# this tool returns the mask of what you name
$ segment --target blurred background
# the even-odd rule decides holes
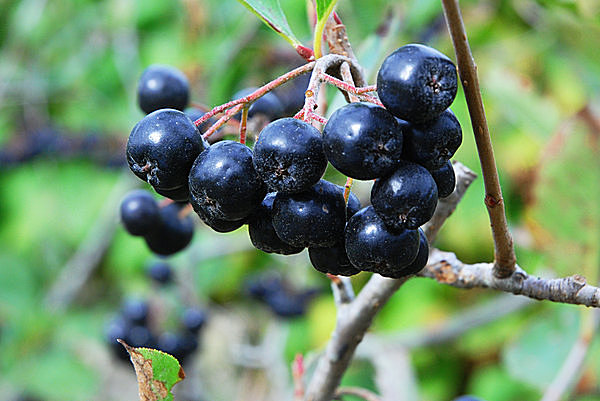
[[[182,317],[191,307],[200,314],[188,336],[193,343],[183,365],[188,377],[178,388],[176,400],[291,400],[291,363],[297,353],[304,354],[308,373],[335,325],[335,310],[327,277],[311,268],[306,252],[291,257],[269,255],[253,249],[245,227],[228,234],[213,233],[194,216],[196,231],[190,247],[173,257],[159,261],[140,238],[128,235],[118,221],[119,202],[129,190],[145,187],[126,167],[124,148],[130,130],[143,115],[136,103],[136,84],[143,69],[154,62],[178,67],[190,80],[193,102],[211,107],[228,101],[237,90],[263,84],[303,62],[290,46],[235,0],[124,0],[90,1],[1,0],[0,4],[0,400],[133,400],[138,394],[132,367],[109,341],[121,316],[135,312],[157,333],[181,333]],[[461,2],[481,85],[519,264],[530,273],[545,276],[583,274],[590,283],[598,283],[600,199],[600,4],[594,0],[501,0]],[[410,280],[381,311],[368,335],[387,351],[371,346],[362,347],[342,383],[379,391],[394,384],[402,386],[405,399],[448,400],[468,392],[488,401],[538,400],[553,381],[578,338],[596,333],[591,309],[529,301],[484,290],[459,290],[422,278]],[[383,58],[404,43],[427,43],[455,59],[438,1],[432,0],[340,0],[337,9],[359,60],[367,70],[371,84]],[[493,249],[480,177],[441,231],[436,247],[454,252],[465,262],[492,261]],[[593,340],[585,363],[578,371],[568,400],[600,400],[600,344]],[[461,91],[452,107],[463,127],[464,142],[454,158],[481,174],[464,99]],[[280,0],[293,31],[310,47],[311,33],[304,0]],[[159,262],[168,264],[174,278],[165,286],[149,276],[148,269]],[[261,291],[285,293],[284,301],[266,303]],[[370,278],[368,273],[351,278],[357,290]],[[368,186],[357,186],[360,200],[368,199]],[[328,179],[343,185],[344,178],[329,170]],[[342,104],[338,93],[329,91],[331,105]]]

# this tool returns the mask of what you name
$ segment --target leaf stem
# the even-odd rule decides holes
[[[485,202],[490,220],[495,249],[494,275],[499,278],[505,278],[511,276],[515,270],[516,258],[511,235],[508,228],[503,199],[490,136],[480,91],[476,67],[469,44],[459,5],[457,0],[442,0],[445,17],[452,40],[457,60],[460,79],[463,87],[470,116],[480,161],[486,194]]]

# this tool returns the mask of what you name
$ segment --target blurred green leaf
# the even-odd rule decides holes
[[[543,390],[550,384],[560,369],[577,338],[580,331],[580,314],[575,308],[564,306],[557,306],[543,319],[534,322],[511,344],[504,350],[503,361],[506,368],[513,378],[517,379]]]
[[[280,4],[279,0],[237,0],[258,16],[261,20],[295,47],[300,46],[300,41],[296,38],[288,24],[286,17]]]

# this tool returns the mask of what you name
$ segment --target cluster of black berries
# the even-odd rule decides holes
[[[199,347],[199,335],[206,322],[206,314],[202,309],[195,307],[189,307],[185,309],[179,319],[180,327],[178,331],[168,331],[158,332],[152,323],[152,311],[150,305],[145,299],[131,298],[123,302],[119,314],[106,324],[105,333],[106,339],[114,355],[125,361],[129,361],[129,356],[125,349],[116,340],[121,339],[132,346],[159,349],[174,356],[183,364]],[[166,262],[158,261],[149,266],[147,273],[154,283],[160,286],[166,285],[172,282],[173,274],[172,268]]]
[[[265,275],[248,281],[245,286],[246,292],[253,298],[266,304],[275,315],[284,319],[302,316],[305,314],[310,303],[321,291],[317,288],[307,289],[301,290],[293,288],[290,284],[279,276],[271,275]]]
[[[425,266],[428,255],[428,242],[419,227],[433,216],[438,198],[448,196],[454,189],[455,179],[450,160],[463,140],[459,121],[448,108],[455,98],[457,87],[456,68],[449,58],[434,49],[421,45],[406,45],[388,56],[378,72],[377,93],[385,108],[369,103],[351,103],[335,111],[321,132],[306,122],[292,118],[278,118],[262,129],[253,150],[238,142],[225,140],[209,146],[202,138],[194,124],[183,112],[173,109],[159,109],[149,114],[136,125],[130,135],[127,148],[127,158],[133,172],[153,186],[158,193],[177,201],[189,201],[202,221],[218,232],[230,232],[247,223],[252,244],[263,251],[287,255],[297,253],[308,247],[312,264],[319,271],[338,275],[352,275],[364,270],[395,278],[416,273]],[[371,205],[362,209],[359,201],[351,192],[346,201],[343,188],[321,179],[329,162],[346,176],[361,180],[375,180],[371,194]]]

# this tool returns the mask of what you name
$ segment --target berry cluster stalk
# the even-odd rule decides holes
[[[446,22],[451,35],[457,59],[459,76],[463,86],[473,129],[482,170],[485,188],[485,202],[489,215],[495,247],[494,275],[499,278],[505,278],[511,276],[515,270],[516,259],[511,235],[508,228],[502,194],[489,131],[486,119],[478,81],[477,70],[470,48],[459,5],[457,0],[442,0]]]

